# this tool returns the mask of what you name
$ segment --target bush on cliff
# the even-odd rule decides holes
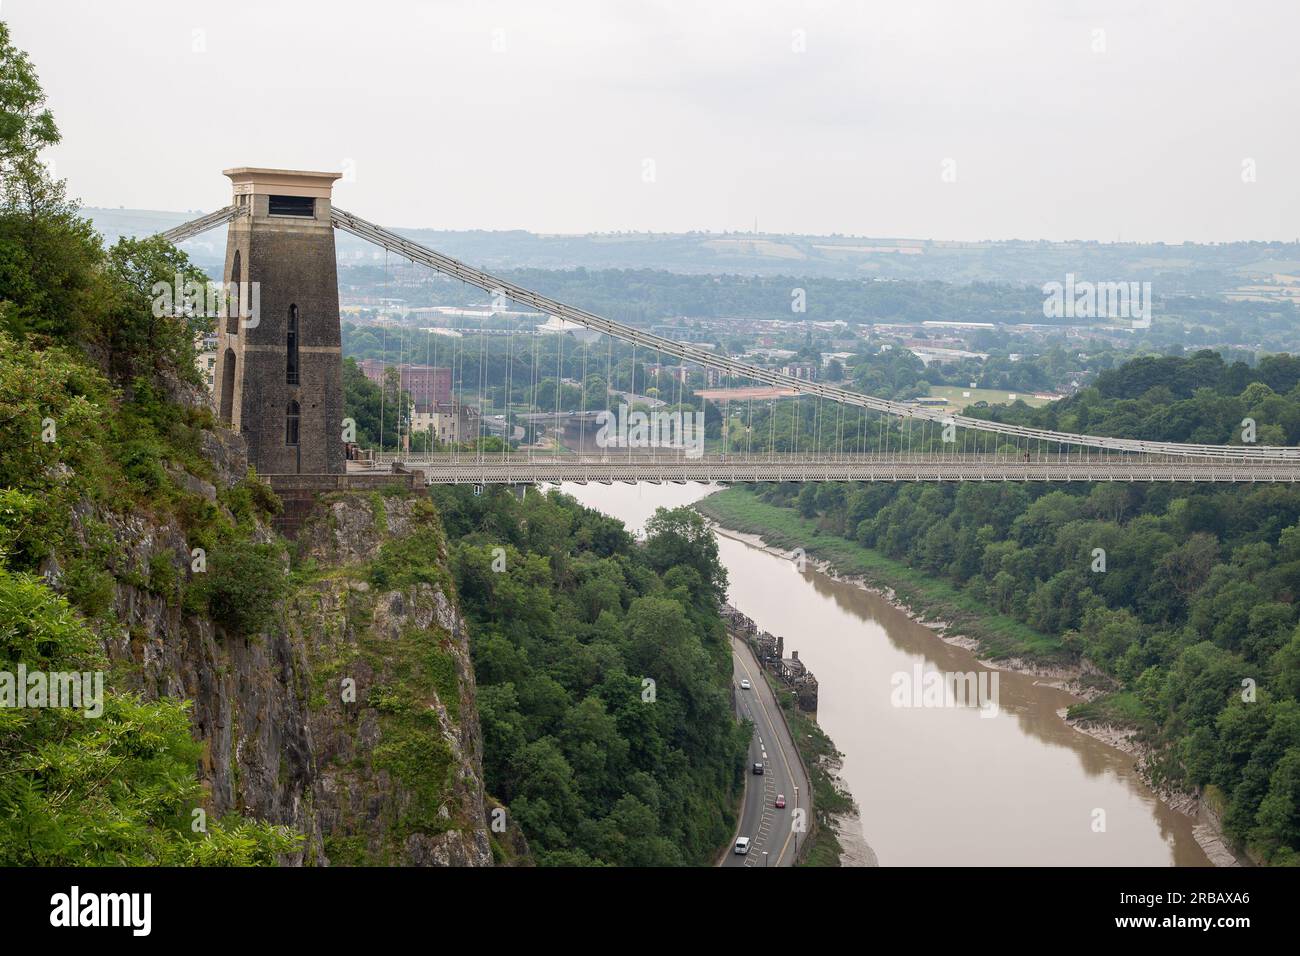
[[[188,703],[173,700],[151,701],[95,683],[107,667],[96,636],[82,623],[67,602],[34,577],[0,569],[0,700],[0,767],[0,866],[267,864],[294,848],[295,838],[282,828],[243,821],[205,821],[197,813],[203,798],[194,771],[201,747],[190,738]],[[75,674],[80,682],[78,706],[35,705],[15,706],[19,673],[27,675],[23,692],[32,693],[31,674]]]

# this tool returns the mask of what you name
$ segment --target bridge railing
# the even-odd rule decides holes
[[[1226,465],[1260,463],[1258,459],[1191,458],[1184,456],[1072,450],[1060,453],[1034,452],[1019,455],[969,452],[891,452],[843,453],[832,452],[712,453],[693,456],[677,449],[631,450],[612,449],[601,453],[580,453],[567,450],[558,454],[548,450],[504,452],[461,450],[435,451],[431,453],[405,452],[372,452],[365,458],[375,466],[461,464],[505,465],[550,462],[608,464],[700,463],[705,464],[867,464],[921,465],[939,462],[951,462],[975,465],[1012,465],[1024,463],[1103,464],[1119,466],[1173,463]]]

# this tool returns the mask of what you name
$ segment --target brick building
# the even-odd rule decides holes
[[[430,413],[435,406],[448,405],[452,402],[451,369],[407,363],[393,365],[374,359],[365,359],[357,363],[364,375],[371,381],[381,386],[387,369],[392,366],[397,369],[400,389],[407,392],[418,413]]]

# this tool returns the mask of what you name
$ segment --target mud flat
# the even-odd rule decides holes
[[[1235,867],[1249,864],[1227,845],[1219,818],[1194,794],[1155,787],[1144,769],[1151,757],[1150,748],[1136,739],[1136,732],[1131,728],[1098,721],[1087,721],[1068,718],[1067,708],[1057,712],[1064,722],[1076,730],[1125,753],[1133,755],[1148,784],[1169,807],[1196,820],[1193,830],[1195,840],[1215,867]]]

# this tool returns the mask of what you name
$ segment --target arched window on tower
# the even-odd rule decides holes
[[[290,401],[287,407],[286,420],[286,445],[291,447],[299,445],[300,407],[298,401]]]
[[[296,305],[290,305],[286,338],[286,385],[299,385],[299,332],[298,309]]]
[[[230,424],[233,419],[236,369],[237,361],[234,349],[227,348],[224,353],[221,383],[220,415],[223,423]]]
[[[240,287],[242,275],[240,250],[236,250],[233,258],[231,274],[231,285],[228,297],[228,314],[226,326],[226,332],[230,334],[238,334],[241,308]]]

